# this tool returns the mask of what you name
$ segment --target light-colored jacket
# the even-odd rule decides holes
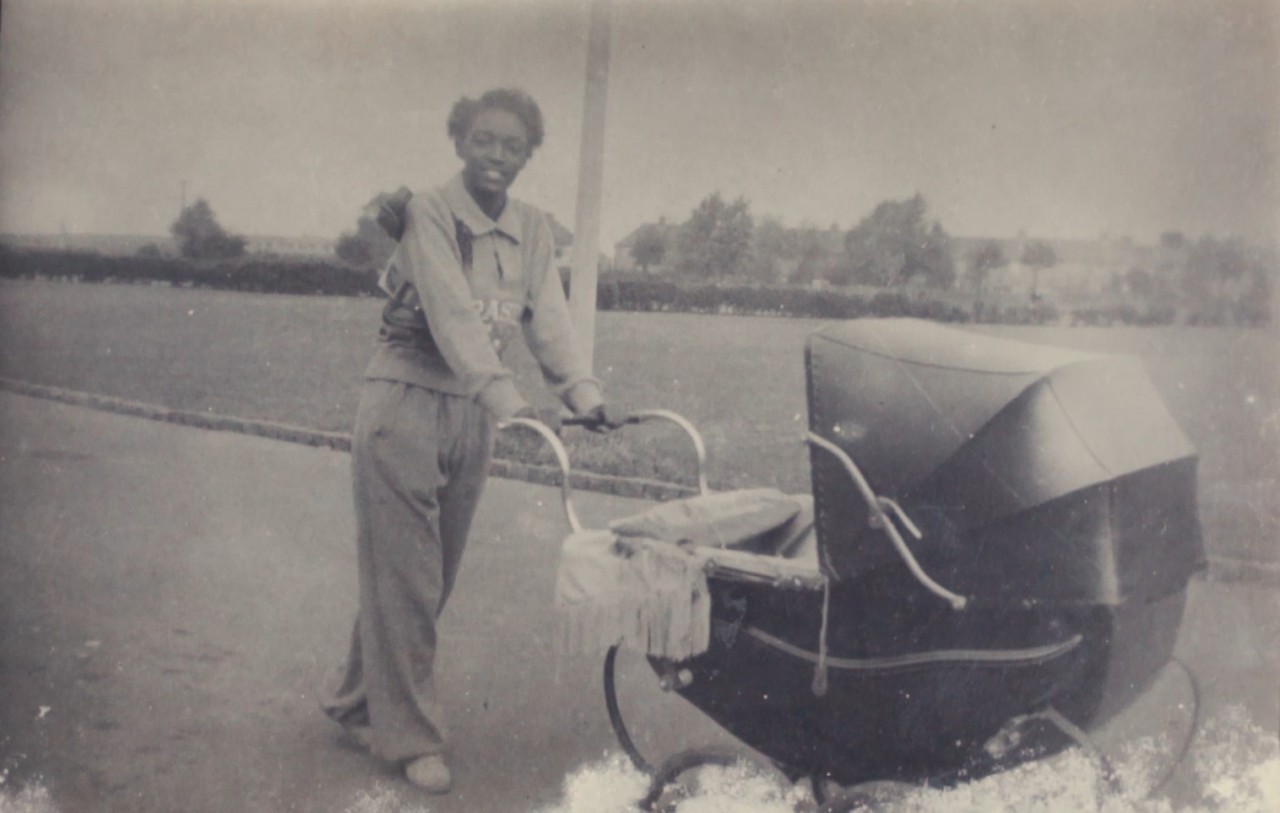
[[[603,401],[600,385],[587,367],[574,333],[559,276],[553,267],[554,241],[544,213],[526,203],[509,199],[495,222],[473,200],[459,173],[443,187],[413,195],[407,208],[404,235],[379,284],[393,297],[385,312],[378,345],[365,373],[365,378],[395,380],[450,394],[474,397],[496,418],[509,417],[527,405],[500,356],[519,327],[551,388],[575,414],[587,411]]]

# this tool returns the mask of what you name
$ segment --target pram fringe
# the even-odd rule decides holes
[[[608,583],[597,583],[592,591],[580,591],[571,600],[562,589],[557,594],[557,639],[561,652],[576,653],[602,651],[618,644],[654,657],[678,661],[699,655],[709,647],[711,630],[710,595],[703,561],[680,547],[658,542],[613,538],[591,550],[592,564],[608,573]]]

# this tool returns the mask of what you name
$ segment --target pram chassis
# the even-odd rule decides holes
[[[766,572],[751,565],[759,558],[754,554],[723,548],[706,560],[707,579],[777,591],[821,595],[822,623],[816,653],[794,645],[750,624],[743,627],[744,637],[815,667],[813,694],[826,694],[827,669],[850,672],[903,669],[951,661],[980,665],[1047,663],[1077,651],[1083,639],[1078,633],[1048,645],[981,651],[937,650],[912,656],[856,659],[832,657],[826,651],[827,606],[830,600],[831,580],[822,570],[801,570],[779,577],[775,565]],[[937,583],[921,567],[902,538],[899,528],[919,539],[919,529],[894,500],[874,494],[855,462],[841,448],[810,432],[803,441],[839,459],[868,508],[868,524],[884,531],[916,584],[957,612],[969,607],[972,597],[962,596]],[[621,747],[637,768],[653,777],[649,793],[641,806],[650,810],[668,782],[689,768],[710,764],[728,764],[748,757],[719,748],[694,749],[677,753],[656,767],[639,752],[623,719],[616,692],[617,644],[608,649],[603,664],[603,685],[609,719]],[[584,530],[573,504],[569,456],[559,437],[540,421],[515,417],[499,427],[523,426],[540,434],[553,451],[562,472],[561,494],[566,520],[574,534]],[[699,495],[711,495],[706,476],[706,447],[699,433],[688,420],[669,410],[654,409],[632,413],[624,422],[631,425],[655,421],[673,422],[689,437],[696,457]],[[864,803],[895,783],[893,776],[861,780],[822,808],[831,811],[851,809],[853,804]],[[693,682],[693,672],[683,664],[649,658],[663,690],[683,691]],[[825,777],[811,766],[771,763],[767,767],[793,781],[808,776],[820,801]],[[1046,740],[1044,725],[1035,732],[1041,737],[1040,754],[1060,749],[1070,742],[1055,729]],[[1016,724],[1025,730],[1048,716],[1028,714]],[[997,761],[992,761],[990,770],[998,769]]]

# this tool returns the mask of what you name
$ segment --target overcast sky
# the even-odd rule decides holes
[[[608,245],[648,219],[681,220],[710,191],[749,198],[754,215],[778,215],[789,225],[852,226],[882,200],[924,193],[933,214],[951,234],[1093,237],[1105,232],[1150,242],[1166,229],[1274,240],[1280,209],[1280,4],[1266,0],[945,0],[658,2],[615,0],[606,141],[603,239]],[[431,0],[3,0],[0,23],[0,231],[163,234],[177,214],[183,180],[190,200],[207,198],[225,227],[239,233],[334,237],[352,227],[362,205],[378,191],[440,183],[458,169],[444,126],[452,102],[497,85],[522,85],[541,102],[547,122],[547,138],[514,190],[573,228],[587,32],[586,0],[485,3]]]

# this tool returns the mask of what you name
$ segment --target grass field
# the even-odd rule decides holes
[[[348,431],[354,414],[359,379],[376,330],[379,303],[365,299],[279,296],[151,287],[17,282],[0,285],[0,376],[162,404],[174,408],[286,422],[331,431]],[[614,400],[633,407],[665,407],[686,415],[699,427],[708,443],[712,484],[723,488],[772,484],[789,491],[808,490],[807,455],[799,440],[806,422],[802,353],[805,337],[820,321],[605,312],[597,316],[596,368]],[[1216,555],[1276,561],[1280,524],[1280,336],[1276,329],[1180,328],[1069,328],[981,327],[982,332],[1081,349],[1130,353],[1142,358],[1171,411],[1201,452],[1201,508],[1211,549]],[[667,430],[645,427],[602,438],[571,438],[576,462],[588,469],[687,481],[692,457],[682,439]],[[517,351],[511,359],[526,392],[548,404],[528,355]]]

